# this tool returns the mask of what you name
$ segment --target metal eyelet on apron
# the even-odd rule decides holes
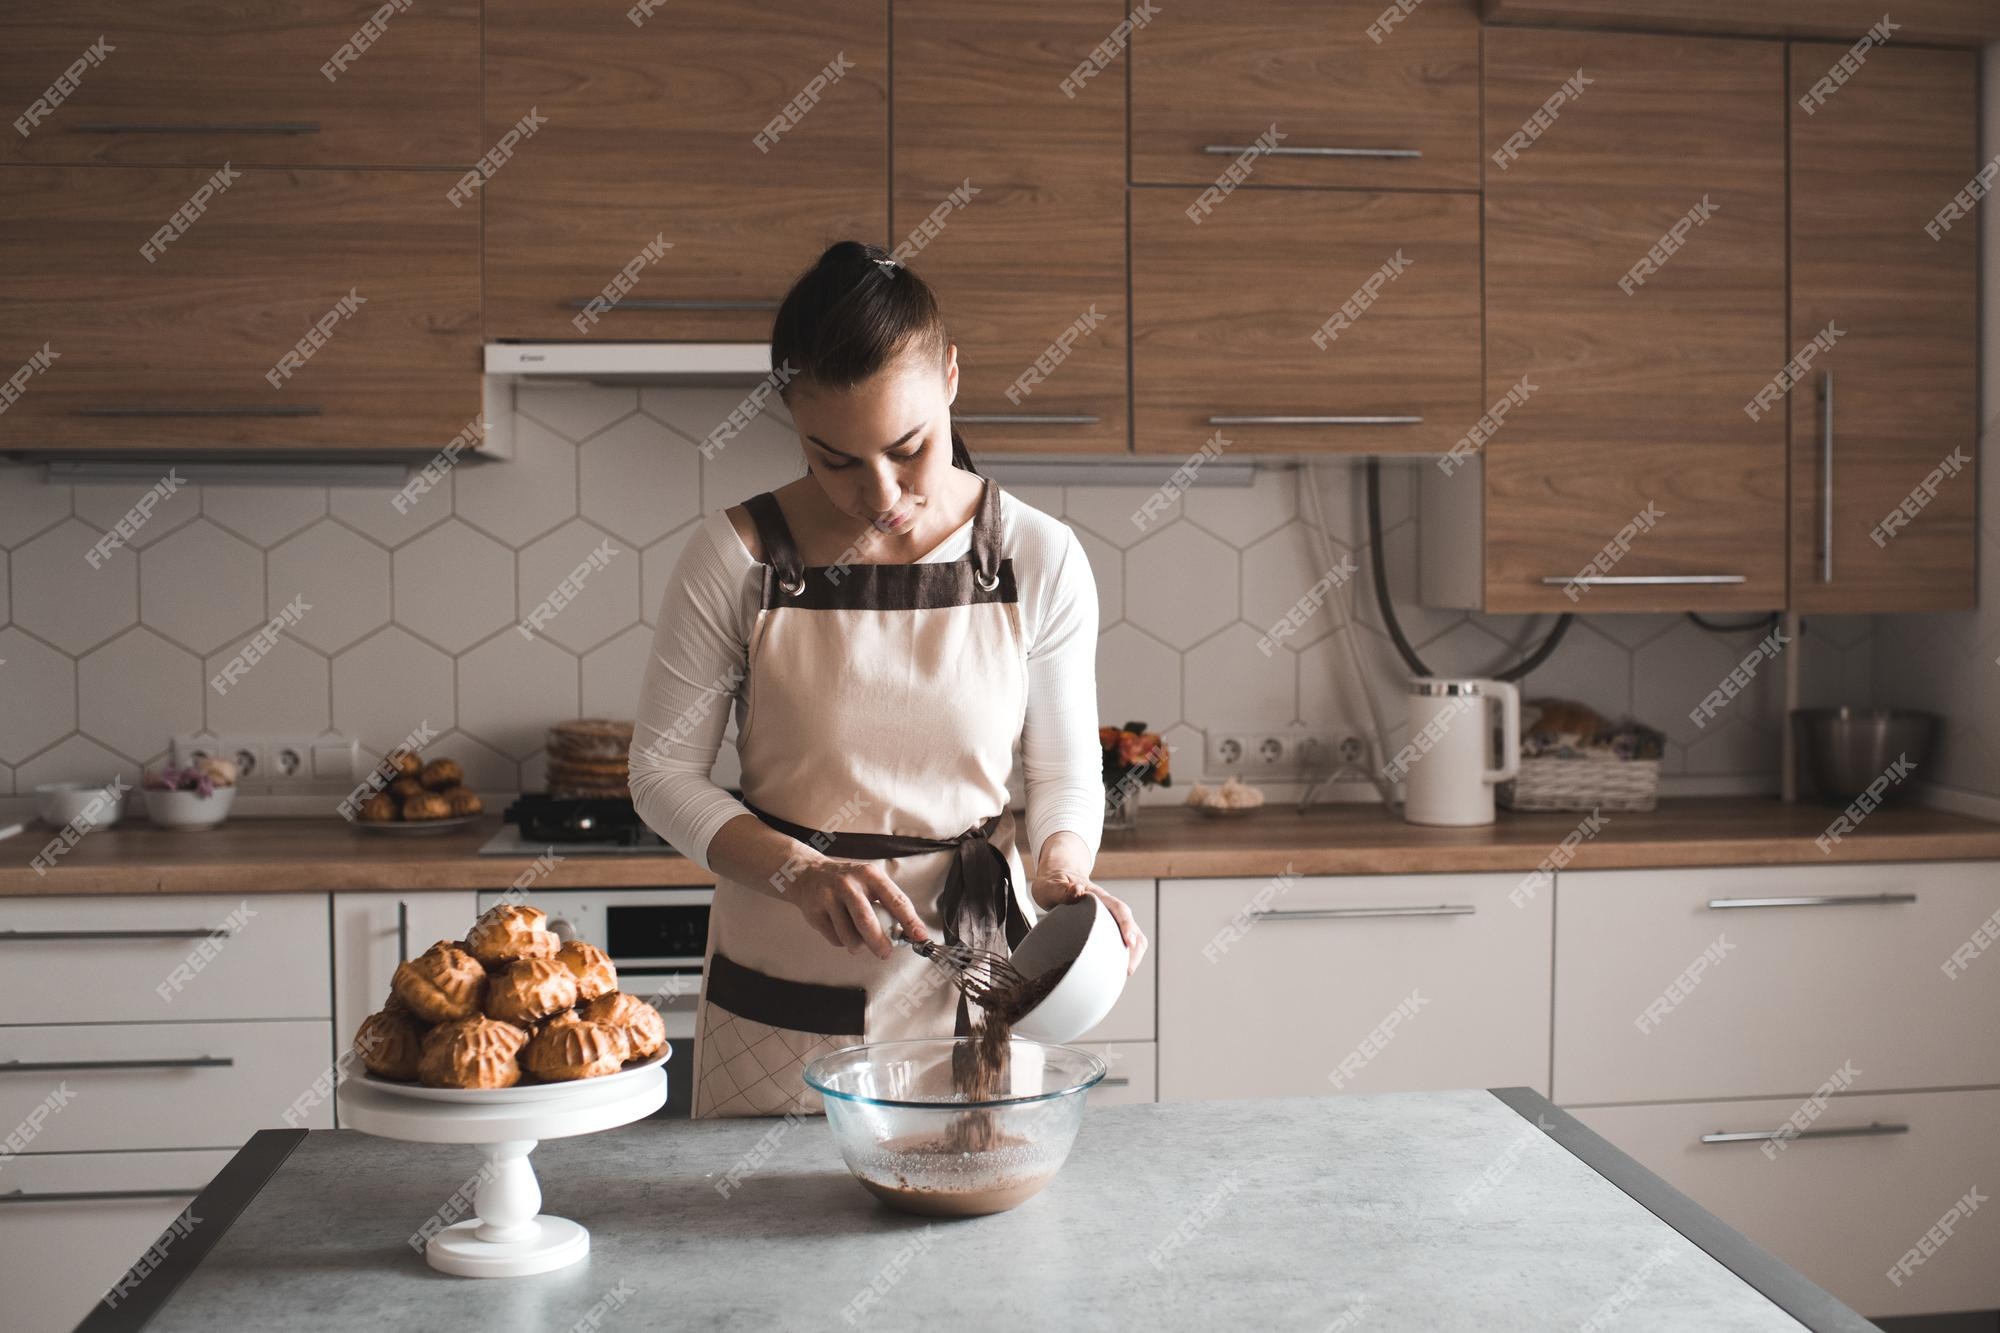
[[[999,583],[998,575],[988,576],[980,574],[976,576],[977,585],[984,592],[990,593],[998,587]]]
[[[786,582],[783,578],[778,578],[778,587],[787,594],[795,597],[801,595],[804,589],[805,583],[802,577],[796,584]]]

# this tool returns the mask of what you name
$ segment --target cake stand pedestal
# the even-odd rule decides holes
[[[666,1102],[667,1082],[663,1066],[617,1075],[615,1083],[597,1087],[590,1081],[536,1087],[541,1099],[476,1105],[417,1099],[349,1078],[338,1086],[338,1109],[342,1124],[381,1137],[413,1142],[476,1145],[484,1160],[474,1178],[473,1217],[441,1229],[428,1239],[424,1253],[429,1264],[442,1272],[465,1277],[513,1277],[550,1271],[581,1261],[589,1251],[588,1230],[574,1221],[540,1213],[541,1191],[528,1157],[539,1141],[591,1133],[631,1123],[657,1111]]]

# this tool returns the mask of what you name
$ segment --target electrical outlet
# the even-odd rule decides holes
[[[309,787],[350,783],[355,777],[359,760],[359,740],[338,737],[282,736],[224,734],[174,737],[172,745],[172,761],[182,767],[201,757],[216,756],[232,759],[238,768],[238,787],[279,793],[300,791]]]
[[[1328,775],[1337,764],[1335,737],[1306,727],[1266,727],[1220,727],[1206,731],[1203,777],[1214,778],[1237,776],[1249,781],[1308,781]]]

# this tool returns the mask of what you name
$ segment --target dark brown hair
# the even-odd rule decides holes
[[[784,393],[797,380],[836,390],[857,387],[907,352],[929,353],[941,361],[950,343],[934,291],[913,271],[878,246],[845,240],[828,247],[813,265],[796,280],[776,312],[771,335],[771,363],[784,377]],[[955,426],[951,432],[953,465],[977,474],[968,451]]]

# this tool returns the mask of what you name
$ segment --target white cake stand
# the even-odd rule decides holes
[[[665,1068],[658,1065],[617,1074],[602,1082],[587,1080],[535,1088],[540,1100],[473,1104],[421,1099],[351,1077],[338,1085],[338,1109],[342,1124],[381,1137],[413,1142],[476,1145],[484,1158],[473,1202],[475,1216],[438,1231],[426,1244],[427,1263],[442,1272],[465,1277],[514,1277],[550,1271],[581,1261],[589,1251],[588,1230],[574,1221],[540,1213],[541,1191],[528,1157],[540,1140],[577,1136],[625,1125],[656,1112],[666,1101],[667,1083]]]

